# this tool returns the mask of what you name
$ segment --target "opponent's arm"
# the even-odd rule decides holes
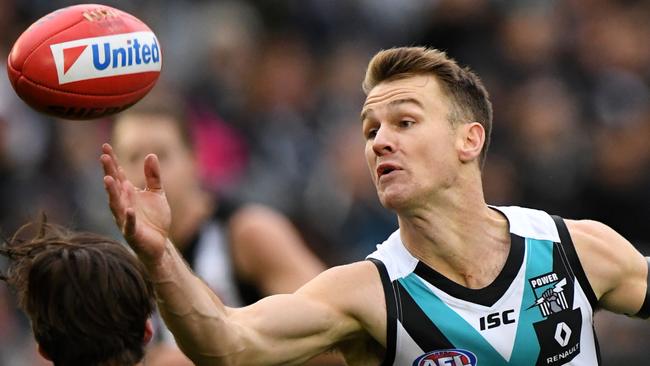
[[[611,228],[599,222],[586,220],[575,221],[571,220],[565,220],[581,262],[590,283],[602,308],[617,313],[632,315],[638,315],[642,305],[647,308],[650,304],[644,304],[648,291],[648,261],[634,247],[631,243]]]
[[[248,204],[237,210],[229,222],[229,228],[232,252],[238,274],[248,281],[255,284],[266,295],[285,293],[291,293],[323,271],[325,267],[307,247],[297,230],[288,219],[280,213],[264,205]]]

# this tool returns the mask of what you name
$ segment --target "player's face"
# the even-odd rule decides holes
[[[392,209],[406,209],[434,199],[438,193],[452,186],[458,169],[459,161],[455,146],[456,140],[456,131],[448,121],[449,103],[438,82],[433,76],[420,75],[381,83],[369,92],[362,111],[363,133],[366,139],[365,153],[370,172],[381,202],[386,207]]]
[[[178,127],[170,117],[151,115],[127,115],[117,120],[114,130],[112,142],[120,163],[124,169],[128,179],[136,186],[141,188],[145,185],[143,169],[144,156],[154,152],[158,157],[161,165],[161,172],[163,185],[172,210],[177,206],[180,199],[196,184],[195,163],[191,151],[183,141]]]

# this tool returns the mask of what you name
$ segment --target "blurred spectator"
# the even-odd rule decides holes
[[[646,114],[643,119],[629,121],[625,124],[618,126],[606,127],[602,126],[598,127],[595,136],[595,144],[599,147],[594,154],[595,162],[591,175],[592,179],[586,184],[584,195],[581,200],[585,203],[585,216],[606,222],[633,242],[643,254],[650,257],[650,242],[647,224],[650,217],[650,152],[648,141],[650,134],[650,115]]]
[[[581,131],[585,126],[581,125],[575,100],[561,80],[551,76],[536,76],[512,90],[508,102],[509,117],[513,134],[512,146],[515,154],[510,158],[518,164],[518,177],[523,201],[528,205],[552,212],[559,212],[566,216],[575,216],[582,211],[578,203],[571,200],[580,194],[584,181],[589,161],[588,146],[586,136]]]
[[[307,216],[311,218],[310,226],[318,232],[327,248],[322,254],[330,264],[340,264],[361,260],[391,233],[397,229],[397,219],[379,204],[374,186],[368,178],[369,171],[362,153],[364,146],[363,140],[360,136],[360,122],[354,119],[340,123],[332,128],[325,140],[323,152],[306,195]]]
[[[303,191],[318,150],[314,143],[314,114],[315,90],[313,86],[314,78],[314,61],[311,57],[304,39],[294,35],[280,34],[267,41],[261,50],[255,68],[249,71],[254,75],[255,81],[251,86],[245,119],[239,122],[244,124],[250,143],[251,162],[244,184],[246,188],[244,192],[246,198],[274,206],[291,215],[295,215],[299,211],[300,204],[296,199]]]

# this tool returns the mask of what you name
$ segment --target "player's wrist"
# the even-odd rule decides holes
[[[156,256],[149,256],[139,255],[140,260],[145,266],[154,284],[161,283],[169,280],[174,274],[174,262],[182,260],[176,251],[175,247],[171,241],[167,239],[164,244],[164,247],[160,254]]]

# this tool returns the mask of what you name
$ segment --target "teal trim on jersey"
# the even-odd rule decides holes
[[[510,360],[506,360],[474,327],[447,305],[426,286],[425,281],[413,273],[404,278],[398,279],[413,299],[423,311],[456,348],[469,350],[476,355],[479,365],[502,366],[531,366],[535,365],[540,349],[533,324],[544,319],[538,307],[534,306],[528,309],[536,300],[535,293],[527,280],[553,271],[553,242],[527,238],[525,242],[527,255],[525,279],[523,296],[512,353]]]
[[[524,291],[513,349],[510,361],[510,365],[534,365],[539,354],[540,348],[533,324],[544,319],[541,312],[537,306],[529,307],[535,303],[536,297],[534,292],[527,280],[553,271],[553,242],[526,238],[526,251],[527,255]]]
[[[491,345],[478,331],[452,309],[450,308],[425,285],[423,280],[412,272],[411,274],[398,280],[406,289],[415,302],[456,348],[468,350],[477,355],[478,365],[503,366],[507,366],[508,362]]]

